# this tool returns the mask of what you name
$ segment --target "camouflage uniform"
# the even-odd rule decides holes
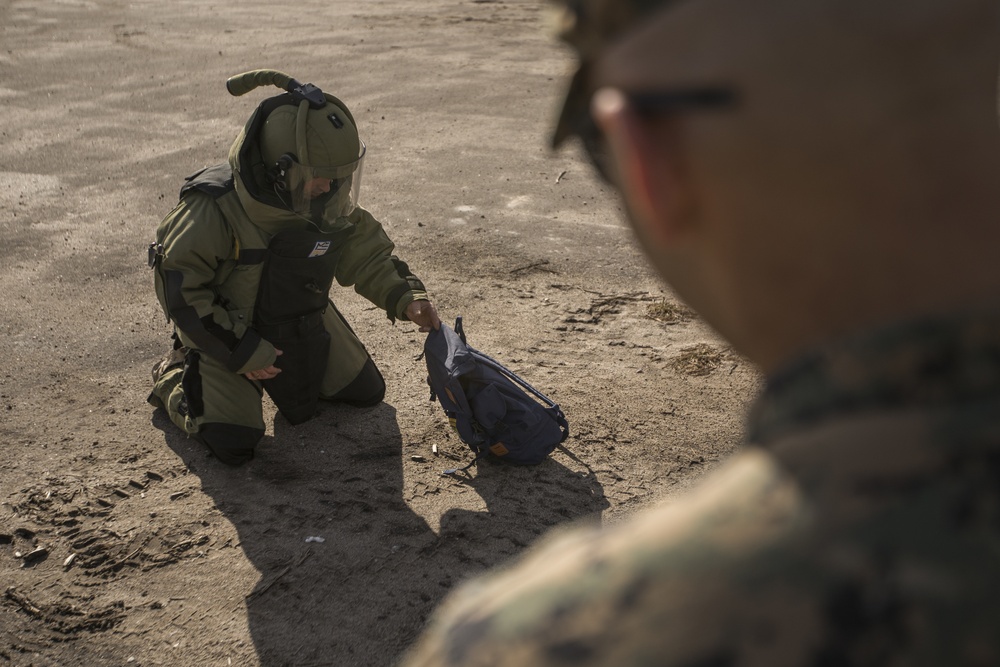
[[[903,323],[816,351],[771,377],[749,421],[748,444],[688,495],[607,530],[575,529],[549,538],[507,569],[464,584],[445,602],[404,662],[407,667],[501,665],[528,667],[565,665],[721,667],[731,665],[1000,665],[1000,340],[1000,313]],[[587,126],[593,88],[590,73],[603,48],[670,0],[564,0],[563,36],[581,56],[553,142],[557,144]]]
[[[616,665],[1000,665],[1000,381],[1000,316],[980,316],[959,320],[914,322],[819,351],[771,378],[750,421],[751,442],[692,494],[609,530],[577,530],[549,540],[509,570],[465,585],[449,599],[406,664],[410,667],[430,665]]]

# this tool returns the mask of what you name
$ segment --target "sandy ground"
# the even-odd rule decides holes
[[[546,145],[557,102],[572,63],[551,37],[542,0],[388,0],[213,3],[202,0],[0,0],[0,481],[0,665],[385,665],[394,663],[443,596],[459,581],[515,556],[551,527],[583,521],[613,523],[681,489],[738,446],[744,411],[759,382],[753,370],[682,309],[644,265],[616,199],[596,181],[575,148],[552,156]],[[471,343],[508,364],[562,405],[573,428],[565,449],[531,469],[484,463],[467,476],[445,477],[440,472],[471,457],[427,395],[420,335],[409,323],[391,325],[381,312],[346,289],[333,294],[383,370],[389,385],[386,403],[369,411],[329,408],[308,424],[292,428],[267,404],[268,433],[251,465],[225,468],[145,403],[151,364],[165,352],[170,328],[156,306],[144,252],[158,221],[174,204],[183,176],[223,159],[234,136],[267,90],[234,99],[223,88],[227,76],[260,67],[278,68],[339,96],[352,107],[369,148],[361,199],[385,224],[401,255],[427,283],[445,320],[463,314]]]

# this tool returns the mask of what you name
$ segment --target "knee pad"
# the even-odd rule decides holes
[[[264,435],[264,430],[239,425],[218,423],[210,423],[202,425],[196,436],[220,461],[228,465],[235,466],[241,465],[252,459],[255,446]]]

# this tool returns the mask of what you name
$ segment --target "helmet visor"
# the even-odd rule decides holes
[[[349,215],[357,206],[366,147],[363,140],[360,144],[359,158],[351,163],[337,167],[316,167],[304,165],[292,160],[285,170],[286,188],[293,210],[297,213],[311,217],[321,211],[324,218],[333,218]]]

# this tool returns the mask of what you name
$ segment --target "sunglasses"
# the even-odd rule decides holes
[[[736,106],[738,96],[734,90],[726,88],[692,88],[655,92],[622,92],[631,108],[642,117],[650,117],[661,115],[683,114],[708,110],[723,110]],[[588,105],[587,111],[581,115],[576,131],[588,156],[601,178],[608,183],[613,183],[612,175],[614,171],[611,157],[606,139],[593,117]]]

